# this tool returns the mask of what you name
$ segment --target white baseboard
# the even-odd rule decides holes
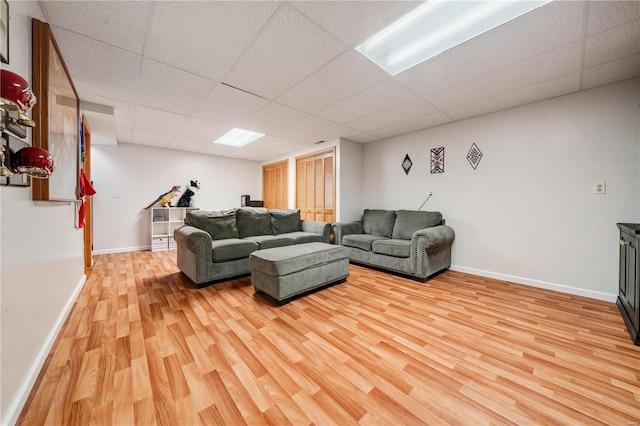
[[[616,294],[611,294],[553,283],[526,278],[488,271],[456,265],[451,265],[450,269],[456,271],[496,279],[534,287],[552,290],[564,293],[587,297],[591,298],[615,303],[617,296]]]
[[[27,374],[24,382],[10,406],[6,411],[7,417],[0,422],[1,425],[14,425],[17,421],[21,411],[50,352],[63,325],[75,302],[86,282],[87,277],[83,274],[80,280],[49,333],[37,356]]]
[[[94,250],[93,249],[92,254],[96,255],[107,254],[119,253],[128,252],[142,251],[151,250],[151,245],[134,247],[116,248],[112,249]]]

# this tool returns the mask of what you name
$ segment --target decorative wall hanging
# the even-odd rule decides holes
[[[0,3],[0,61],[4,63],[9,64],[9,5],[7,0],[2,0]]]
[[[432,148],[430,151],[430,173],[433,174],[440,173],[444,173],[444,147],[437,148]]]
[[[406,175],[408,175],[409,171],[410,170],[412,166],[412,162],[408,154],[406,154],[404,159],[402,163],[402,167],[404,170]]]
[[[475,170],[479,163],[483,155],[482,153],[475,143],[473,143],[466,157],[469,162],[473,168]]]

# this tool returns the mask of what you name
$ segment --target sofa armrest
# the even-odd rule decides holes
[[[439,225],[433,227],[422,229],[415,232],[412,237],[412,241],[416,240],[420,240],[419,246],[428,252],[437,250],[450,245],[454,239],[455,235],[453,230],[451,227],[444,225]]]
[[[301,227],[302,231],[314,233],[322,235],[322,241],[329,244],[331,231],[331,226],[329,223],[316,221],[302,220],[301,223]]]
[[[199,256],[203,256],[208,260],[210,260],[212,255],[212,238],[209,233],[198,228],[188,225],[184,225],[174,230],[174,239],[178,247],[178,248],[183,247]]]
[[[355,221],[353,222],[334,223],[332,228],[335,236],[335,244],[342,245],[342,239],[345,235],[354,234],[363,234],[363,221]]]

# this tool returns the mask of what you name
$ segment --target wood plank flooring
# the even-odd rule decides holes
[[[57,341],[19,419],[19,425],[64,424],[126,425],[273,424],[281,425],[512,424],[600,424],[636,426],[640,423],[640,348],[632,345],[615,304],[448,271],[424,284],[353,265],[347,281],[276,307],[255,294],[249,276],[197,290],[175,267],[175,251],[126,253],[95,256],[95,265]]]

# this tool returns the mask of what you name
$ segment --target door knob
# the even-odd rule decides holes
[[[629,241],[619,240],[619,245],[622,246],[626,246],[632,244]]]

